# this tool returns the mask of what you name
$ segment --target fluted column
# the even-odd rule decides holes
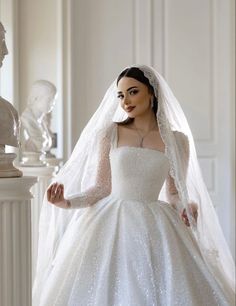
[[[46,189],[50,183],[51,179],[53,178],[55,174],[58,170],[58,166],[47,166],[37,167],[30,166],[26,167],[18,167],[23,173],[23,175],[28,176],[36,176],[38,179],[37,183],[33,186],[32,191],[34,198],[32,199],[31,214],[32,239],[32,283],[34,280],[35,272],[37,259],[38,241],[38,232],[40,212],[42,205],[44,196]]]
[[[32,195],[29,189],[36,183],[37,179],[33,177],[21,177],[19,178],[1,178],[0,181],[0,305],[5,306],[17,306],[22,305],[27,306],[31,306],[31,292],[32,288],[31,273],[31,204],[30,206]]]

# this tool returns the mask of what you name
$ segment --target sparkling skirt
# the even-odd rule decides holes
[[[168,204],[160,201],[150,202],[117,199],[112,194],[92,206],[84,209],[78,209],[69,225],[57,250],[51,271],[39,295],[39,299],[34,306],[131,306],[204,306],[229,305],[220,288],[206,266],[204,261],[188,227],[183,223],[175,209]]]

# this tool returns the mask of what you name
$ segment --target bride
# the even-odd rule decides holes
[[[124,69],[107,91],[101,104],[84,129],[70,158],[46,192],[40,219],[38,260],[36,277],[33,290],[33,304],[43,306],[56,305],[83,306],[92,305],[97,306],[160,305],[167,306],[234,305],[234,263],[220,227],[219,222],[201,175],[197,159],[192,135],[182,109],[164,79],[153,68],[146,66],[135,66]]]

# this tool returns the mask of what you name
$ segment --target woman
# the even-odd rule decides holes
[[[196,156],[191,132],[180,106],[163,78],[152,68],[145,66],[136,66],[125,69],[108,90],[100,106],[85,128],[69,160],[55,181],[48,189],[40,220],[40,236],[37,272],[34,288],[34,305],[100,305],[105,306],[122,305],[161,305],[166,306],[233,305],[234,276],[233,272],[234,264],[230,253],[221,231],[215,212],[202,179]]]

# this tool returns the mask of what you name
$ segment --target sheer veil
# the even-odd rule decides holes
[[[182,211],[185,207],[190,221],[190,230],[209,269],[230,300],[234,301],[235,279],[235,267],[233,259],[221,229],[217,215],[213,206],[203,179],[197,158],[193,137],[185,116],[180,105],[163,77],[151,67],[141,65],[137,66],[144,74],[152,86],[158,102],[157,120],[161,136],[165,144],[165,153],[169,160],[170,166],[170,173],[174,180],[178,193],[177,210]],[[98,165],[99,153],[99,145],[104,137],[110,137],[116,122],[122,121],[128,117],[120,106],[117,97],[116,81],[114,81],[107,91],[100,105],[84,129],[74,149],[70,158],[53,181],[64,183],[65,189],[65,197],[69,199],[78,196],[94,185]],[[83,213],[86,208],[74,209],[61,209],[49,204],[45,196],[41,212],[39,230],[39,243],[37,269],[33,292],[34,299],[36,300],[52,267],[55,254],[66,229],[75,214],[79,215]],[[186,162],[183,158],[183,145],[176,137],[176,131],[182,133],[187,141],[189,154],[187,175],[186,172]],[[194,201],[198,206],[198,219],[196,223],[191,213],[189,203]],[[165,192],[161,192],[161,200],[168,202],[168,197]]]

